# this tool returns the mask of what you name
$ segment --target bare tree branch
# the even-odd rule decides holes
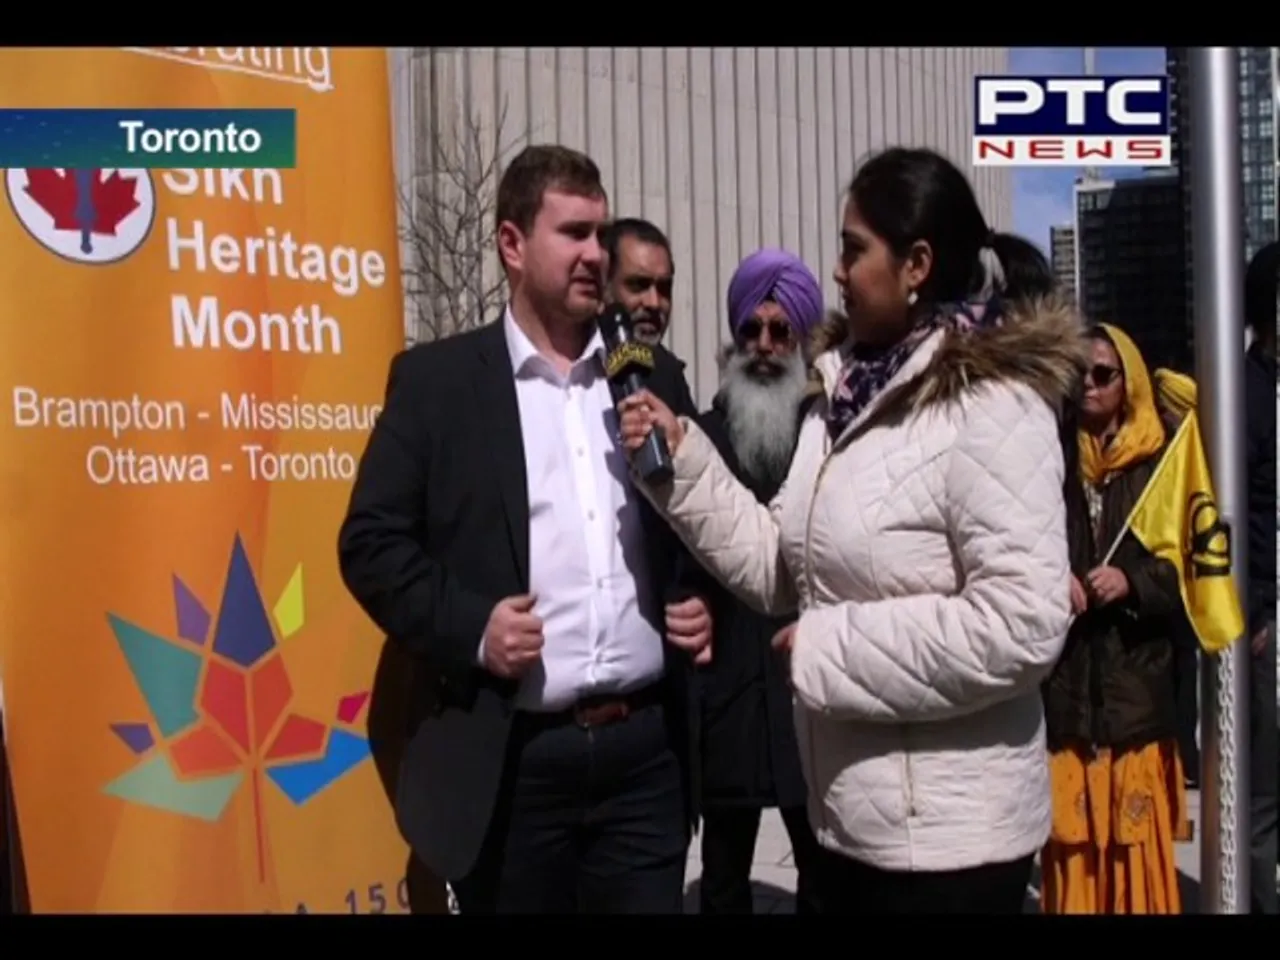
[[[418,341],[438,339],[473,329],[491,320],[507,298],[505,278],[499,264],[494,243],[494,219],[499,181],[506,155],[516,142],[504,143],[505,105],[490,131],[474,115],[460,122],[456,137],[437,128],[432,138],[431,175],[414,181],[408,196],[400,197],[405,211],[402,239],[408,246],[402,272],[405,292],[412,308]]]

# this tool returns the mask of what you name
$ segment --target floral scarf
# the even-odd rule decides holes
[[[925,340],[940,329],[962,332],[1002,325],[1005,318],[1004,309],[998,298],[992,297],[984,300],[942,304],[918,320],[903,339],[889,347],[851,346],[846,349],[844,363],[834,389],[827,416],[828,430],[833,441],[839,438],[845,429],[885,388]]]

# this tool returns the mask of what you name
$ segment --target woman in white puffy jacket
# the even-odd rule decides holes
[[[1082,327],[1073,312],[1044,298],[1053,284],[1043,256],[1024,240],[991,232],[962,173],[931,150],[891,149],[868,161],[851,182],[834,276],[845,294],[845,335],[815,361],[825,389],[805,421],[787,482],[770,506],[762,506],[732,476],[705,435],[646,392],[620,404],[623,444],[635,450],[655,424],[664,429],[675,467],[673,480],[654,487],[638,484],[704,566],[745,602],[768,614],[799,609],[799,621],[777,640],[789,649],[811,820],[823,849],[822,898],[832,912],[1021,912],[1034,858],[1050,831],[1049,786],[1040,685],[1062,650],[1070,619],[1070,574],[1064,512],[1064,433],[1060,418],[1087,361]]]

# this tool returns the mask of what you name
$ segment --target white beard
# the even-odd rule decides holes
[[[720,393],[726,416],[729,439],[741,466],[754,480],[767,485],[780,485],[789,469],[798,431],[798,408],[807,389],[808,374],[806,360],[798,350],[785,358],[770,361],[775,367],[768,375],[752,369],[752,355],[736,351],[726,357]]]

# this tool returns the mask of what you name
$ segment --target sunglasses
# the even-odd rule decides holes
[[[1105,388],[1121,376],[1122,371],[1118,368],[1102,364],[1096,364],[1086,371],[1085,376],[1086,382],[1091,382],[1094,386]]]
[[[763,330],[767,327],[771,340],[776,343],[784,344],[790,341],[792,334],[791,325],[784,320],[774,319],[763,325],[757,318],[750,318],[741,324],[739,335],[743,341],[753,341],[759,338]]]

